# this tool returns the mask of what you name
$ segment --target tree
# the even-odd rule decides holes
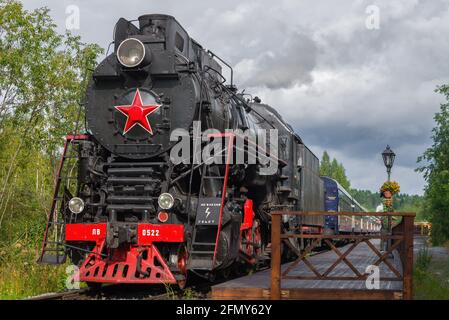
[[[40,285],[42,290],[48,290],[47,283],[29,280],[43,270],[22,267],[25,261],[29,264],[34,263],[36,246],[41,242],[45,219],[51,199],[54,182],[54,168],[60,156],[63,135],[74,131],[76,122],[84,123],[82,116],[79,118],[80,103],[85,96],[86,80],[90,78],[90,72],[96,64],[96,58],[101,50],[97,45],[83,44],[80,39],[68,33],[63,35],[57,33],[56,28],[46,8],[41,8],[31,11],[24,10],[21,2],[10,0],[0,0],[0,253],[0,274],[13,276],[8,269],[15,269],[16,281],[29,281]],[[4,291],[1,286],[5,282],[0,280],[0,298]],[[17,259],[22,256],[21,261],[17,264]],[[28,248],[23,253],[21,247]],[[21,288],[22,295],[27,293]]]
[[[327,176],[336,180],[346,189],[349,190],[350,188],[350,182],[346,175],[346,172],[343,164],[338,162],[335,158],[330,162],[330,157],[327,151],[324,151],[320,165],[320,175]]]
[[[446,97],[446,102],[441,104],[439,112],[435,114],[434,118],[436,125],[432,131],[432,138],[433,142],[432,146],[425,151],[423,155],[418,158],[418,163],[423,164],[416,170],[422,172],[427,183],[425,190],[424,210],[429,216],[432,223],[432,240],[434,244],[440,244],[449,239],[449,85],[444,85],[435,90]]]
[[[326,152],[328,151],[324,151],[321,162],[320,163],[320,175],[323,176],[330,176],[331,174],[331,164],[329,154]]]
[[[421,221],[427,220],[422,210],[423,202],[423,197],[418,195],[410,195],[402,193],[394,195],[393,205],[394,211],[401,212],[416,212],[417,214],[416,220]],[[374,192],[367,190],[363,190],[351,189],[350,193],[360,204],[370,211],[376,211],[376,207],[382,203],[379,192]]]

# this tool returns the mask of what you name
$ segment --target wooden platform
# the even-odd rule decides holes
[[[310,280],[282,279],[281,286],[281,294],[283,299],[402,299],[402,291],[403,285],[402,281],[380,280],[379,289],[367,289],[365,280]],[[212,287],[212,299],[270,299],[271,268],[257,273],[229,281]],[[366,267],[374,264],[379,258],[365,243],[361,243],[345,258],[362,274],[367,273]],[[337,254],[333,251],[327,251],[313,256],[306,259],[321,273],[325,272],[338,258]],[[342,278],[346,277],[351,278],[356,273],[342,260],[328,275],[329,278],[335,277]],[[296,267],[289,272],[288,276],[314,276],[314,274],[302,260]],[[395,278],[395,275],[383,261],[379,266],[380,278]],[[402,274],[402,267],[398,252],[394,251],[393,257],[387,260]],[[371,241],[379,250],[379,240]],[[289,264],[282,264],[281,271],[283,272]],[[344,252],[350,245],[338,249]]]

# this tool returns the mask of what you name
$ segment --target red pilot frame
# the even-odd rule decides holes
[[[71,242],[77,241],[95,242],[95,247],[82,263],[79,272],[79,280],[86,282],[117,283],[136,283],[146,284],[169,283],[177,284],[177,282],[173,274],[154,243],[159,242],[171,242],[180,243],[184,242],[184,226],[179,224],[137,224],[137,230],[138,234],[137,239],[137,244],[130,244],[121,246],[116,249],[111,249],[105,250],[107,231],[107,223],[95,223],[93,224],[67,224],[65,233],[66,237],[66,241]]]

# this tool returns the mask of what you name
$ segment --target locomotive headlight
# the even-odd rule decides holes
[[[121,42],[117,50],[117,57],[119,62],[124,66],[128,68],[132,68],[137,66],[142,63],[145,58],[146,51],[144,44],[140,40],[133,38],[129,38]]]
[[[72,213],[77,214],[81,213],[84,209],[85,203],[84,205],[84,201],[81,198],[75,197],[69,201],[68,206],[69,209]]]
[[[170,193],[164,193],[160,195],[158,199],[158,204],[162,209],[167,210],[171,209],[173,206],[175,201],[173,197]]]

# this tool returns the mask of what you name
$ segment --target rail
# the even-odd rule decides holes
[[[271,240],[271,284],[270,293],[271,299],[279,300],[282,296],[281,283],[283,279],[298,280],[327,280],[331,281],[346,280],[366,280],[369,274],[360,272],[347,257],[359,244],[364,243],[377,255],[377,260],[373,265],[378,266],[383,262],[395,276],[380,278],[379,281],[402,281],[402,298],[406,300],[412,299],[413,246],[414,221],[415,213],[377,212],[340,212],[336,213],[324,212],[312,212],[282,211],[272,213]],[[390,233],[381,232],[360,234],[339,234],[281,233],[281,221],[283,215],[296,216],[330,216],[375,217],[381,218],[388,217],[398,217],[398,221]],[[308,256],[323,240],[337,256],[337,260],[328,267],[324,272],[320,272],[309,260]],[[281,245],[283,241],[299,257],[281,270]],[[353,272],[355,276],[330,276],[331,272],[343,261]],[[302,261],[312,272],[313,276],[294,276],[288,275]],[[310,244],[301,252],[291,245],[289,238],[305,239]],[[348,240],[352,243],[344,253],[332,243],[332,239],[339,240]],[[372,242],[373,238],[391,242],[385,252],[381,252]],[[387,259],[397,252],[398,253],[401,266],[400,271]]]

